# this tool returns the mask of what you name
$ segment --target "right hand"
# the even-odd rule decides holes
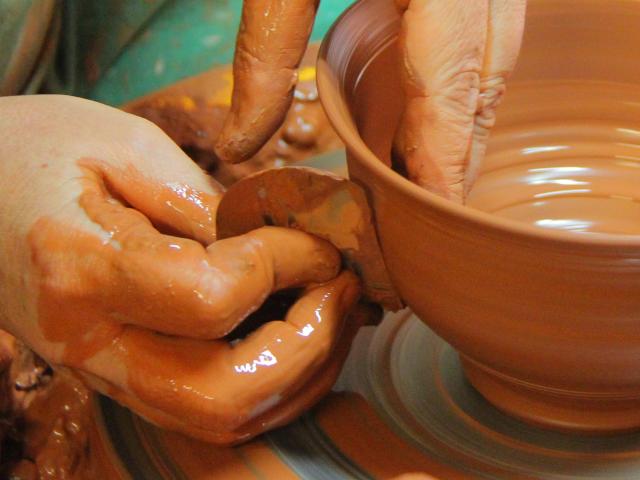
[[[394,160],[404,166],[410,180],[432,192],[461,204],[477,177],[485,153],[490,130],[495,123],[496,109],[505,91],[505,83],[517,60],[524,27],[526,0],[395,0],[403,16],[399,40],[402,60],[401,75],[406,104],[394,142]],[[244,0],[242,22],[237,41],[234,62],[234,88],[231,108],[215,147],[216,154],[223,162],[238,163],[252,157],[280,126],[290,105],[297,78],[297,69],[307,44],[319,0]]]
[[[394,152],[395,160],[404,165],[410,180],[431,192],[462,204],[477,177],[486,149],[490,130],[495,124],[497,108],[505,92],[505,83],[517,61],[524,27],[526,0],[395,0],[403,14],[399,43],[402,53],[402,81],[406,105],[395,138]]]
[[[332,387],[359,322],[343,322],[359,298],[359,282],[351,272],[340,273],[340,256],[330,243],[296,230],[267,227],[239,236],[215,242],[215,213],[223,189],[205,175],[168,137],[148,121],[96,103],[70,96],[0,97],[0,327],[14,334],[60,371],[71,371],[99,390],[160,425],[220,444],[236,443],[293,419]],[[282,321],[270,321],[241,341],[231,343],[223,338],[259,306],[272,291],[299,286],[305,290]]]

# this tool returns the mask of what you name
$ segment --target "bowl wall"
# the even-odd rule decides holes
[[[588,234],[550,230],[449,202],[420,189],[388,167],[388,153],[402,106],[394,44],[400,20],[391,0],[361,0],[342,16],[325,40],[318,63],[318,79],[321,98],[332,123],[347,145],[350,177],[365,188],[373,208],[385,261],[399,293],[417,315],[462,354],[469,380],[496,406],[528,421],[556,428],[593,432],[607,432],[640,428],[640,235]],[[523,152],[532,145],[545,145],[551,137],[573,132],[567,125],[583,125],[579,142],[568,139],[569,151],[607,150],[607,144],[629,150],[627,161],[637,170],[636,145],[640,140],[640,54],[633,55],[640,36],[640,1],[530,0],[523,51],[499,117],[484,170],[489,173],[500,165],[531,161]],[[544,95],[561,84],[566,92],[578,92],[578,101],[565,94]],[[553,120],[555,126],[546,138],[540,125]],[[591,126],[603,138],[590,147]],[[589,85],[592,90],[582,91],[580,86]]]

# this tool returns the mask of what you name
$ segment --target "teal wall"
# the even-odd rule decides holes
[[[118,105],[129,100],[220,64],[230,63],[233,57],[234,43],[240,17],[242,0],[171,0],[163,2],[144,0],[140,2],[126,2],[126,8],[122,7],[122,1],[102,6],[90,13],[93,23],[79,22],[86,30],[80,33],[93,52],[93,56],[84,59],[84,63],[100,58],[100,62],[109,64],[99,74],[95,73],[99,80],[86,90],[86,96],[108,104]],[[320,40],[332,23],[352,1],[346,0],[322,0],[311,40]],[[101,45],[90,44],[90,38],[97,31],[105,31],[105,25],[110,27],[110,34],[101,36]],[[135,21],[142,22],[142,26],[135,29]]]

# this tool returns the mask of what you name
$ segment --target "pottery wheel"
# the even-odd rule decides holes
[[[220,448],[154,427],[106,397],[98,398],[96,405],[99,428],[108,454],[123,478],[139,480],[218,480],[291,480],[301,478],[313,480],[364,479],[393,479],[407,473],[423,473],[427,475],[406,476],[402,480],[491,478],[504,479],[623,479],[640,478],[640,433],[606,437],[581,437],[546,431],[515,420],[494,408],[465,380],[457,353],[407,309],[394,314],[387,314],[379,326],[362,328],[355,340],[351,352],[333,392],[311,411],[292,424],[236,448]],[[344,151],[320,156],[303,164],[346,175]]]
[[[106,398],[99,399],[103,431],[126,472],[134,479],[193,478],[187,471],[194,459],[185,460],[186,449],[196,448],[198,461],[212,470],[204,478],[283,478],[284,472],[291,478],[325,479],[354,478],[391,478],[408,472],[425,472],[436,478],[519,478],[580,479],[590,478],[625,479],[640,477],[640,433],[610,437],[581,437],[545,431],[510,418],[487,403],[465,380],[456,352],[406,309],[396,314],[388,314],[380,326],[363,328],[357,338],[342,375],[332,394],[313,410],[294,423],[247,445],[234,449],[220,449],[160,431]]]

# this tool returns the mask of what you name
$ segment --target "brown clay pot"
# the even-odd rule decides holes
[[[418,316],[460,352],[468,380],[495,406],[526,421],[551,428],[586,433],[611,433],[640,428],[640,216],[632,219],[638,229],[628,235],[605,233],[587,235],[544,228],[452,203],[422,190],[387,166],[392,138],[403,105],[394,49],[399,19],[392,0],[361,0],[345,13],[326,37],[320,54],[317,72],[321,99],[330,119],[347,146],[350,177],[365,188],[374,211],[383,253],[395,287]],[[573,151],[588,151],[593,131],[612,133],[594,148],[602,153],[611,145],[637,150],[640,131],[619,127],[640,120],[638,86],[640,73],[640,2],[620,0],[530,0],[522,56],[503,105],[484,171],[488,172],[499,163],[526,163],[524,144],[554,121],[554,136],[576,135]],[[572,94],[543,96],[523,87],[567,80],[573,82],[585,101],[572,100]],[[580,86],[593,81],[607,81],[609,96],[581,94]],[[605,169],[603,188],[615,190],[620,175]],[[491,153],[491,148],[501,142],[513,146],[513,155]],[[601,129],[592,126],[599,121],[610,122]],[[640,195],[640,181],[632,187]],[[376,62],[375,73],[366,71]]]

